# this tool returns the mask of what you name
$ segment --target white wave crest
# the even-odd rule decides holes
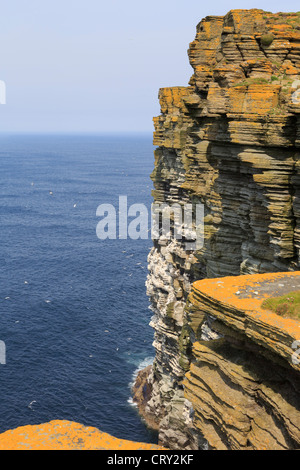
[[[128,385],[131,391],[136,380],[138,373],[145,368],[153,363],[154,359],[154,357],[145,357],[138,365],[138,366],[133,373],[131,380]],[[136,407],[136,405],[133,400],[132,396],[130,396],[127,401],[130,405]]]

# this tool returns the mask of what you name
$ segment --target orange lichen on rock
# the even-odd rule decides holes
[[[218,279],[205,279],[194,283],[190,298],[192,303],[205,305],[209,313],[229,326],[244,333],[252,340],[286,359],[295,369],[300,370],[300,362],[293,363],[292,359],[293,353],[292,344],[300,339],[300,322],[294,319],[283,318],[270,311],[266,310],[261,307],[263,300],[269,297],[275,297],[294,290],[300,287],[300,271],[295,272],[271,273],[230,277],[225,277]]]
[[[0,450],[153,450],[151,449],[163,450],[163,447],[157,446],[153,444],[140,443],[116,438],[93,427],[88,427],[77,423],[64,420],[55,420],[48,423],[37,425],[30,425],[7,431],[0,435]]]
[[[192,91],[192,87],[171,87],[169,88],[162,88],[159,92],[159,97],[162,114],[162,116],[153,118],[155,128],[160,129],[154,135],[154,144],[167,147],[179,149],[183,144],[182,135],[185,136],[186,120],[185,115],[189,113],[185,104],[185,99],[188,99]]]
[[[280,292],[280,286],[276,287],[275,281],[279,281],[283,279],[289,278],[291,281],[300,279],[300,271],[294,271],[292,272],[264,273],[239,276],[229,276],[216,279],[205,279],[197,281],[193,284],[194,291],[198,293],[202,292],[215,298],[222,302],[230,304],[240,309],[251,310],[255,309],[260,311],[261,309],[262,298],[266,298],[270,296],[270,292],[258,294],[257,290],[260,286],[267,283],[274,286],[274,291],[272,288],[271,292],[273,296]],[[244,288],[246,290],[248,295],[241,298],[240,294]]]
[[[189,357],[189,367],[183,381],[185,398],[192,404],[194,416],[193,424],[207,442],[209,448],[221,450],[230,449],[274,450],[299,448],[300,442],[299,378],[300,364],[299,349],[295,356],[295,346],[300,339],[300,321],[281,317],[260,307],[264,298],[275,297],[300,288],[300,271],[225,277],[196,281],[188,299],[186,331],[192,329],[193,344],[186,343],[186,364]]]
[[[238,86],[234,87],[229,90],[229,99],[228,108],[232,114],[235,113],[242,113],[259,115],[268,113],[272,109],[278,105],[278,98],[280,87],[278,86],[259,84],[253,84],[248,86]]]
[[[161,108],[162,113],[166,114],[170,114],[175,113],[179,114],[180,111],[187,111],[182,100],[182,97],[189,94],[190,89],[186,87],[167,87],[165,88],[161,88],[159,92],[159,97]]]

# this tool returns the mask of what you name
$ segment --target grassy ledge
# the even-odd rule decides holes
[[[300,291],[294,291],[279,297],[269,298],[263,301],[261,306],[263,309],[267,309],[283,317],[293,319],[300,320]]]

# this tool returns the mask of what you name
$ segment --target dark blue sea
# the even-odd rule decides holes
[[[154,163],[152,135],[121,136],[1,135],[0,140],[0,340],[6,344],[6,364],[0,364],[0,432],[30,424],[38,424],[58,419],[70,420],[98,428],[117,437],[138,441],[156,442],[156,436],[146,428],[130,401],[130,384],[137,369],[151,362],[154,352],[152,345],[153,332],[149,325],[151,314],[145,287],[147,272],[147,256],[152,244],[151,240],[100,240],[95,233],[98,219],[95,212],[100,204],[113,204],[118,211],[118,195],[128,195],[128,205],[136,203],[144,204],[150,210],[152,184],[150,178]]]

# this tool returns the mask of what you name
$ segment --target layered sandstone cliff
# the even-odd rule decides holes
[[[205,310],[191,293],[193,281],[210,278],[217,283],[225,276],[256,275],[260,273],[292,272],[299,269],[300,225],[300,178],[299,157],[300,133],[300,13],[271,13],[260,10],[233,10],[225,16],[204,18],[198,25],[195,39],[190,45],[188,55],[194,71],[188,87],[162,88],[159,93],[161,113],[154,121],[155,166],[152,176],[154,187],[153,196],[155,202],[204,205],[204,243],[201,249],[187,251],[184,239],[167,239],[163,236],[157,239],[149,255],[149,272],[147,288],[154,314],[151,323],[154,329],[156,357],[144,388],[151,395],[143,409],[159,429],[160,442],[170,448],[260,448],[260,440],[265,448],[296,448],[299,444],[299,416],[296,412],[299,406],[294,391],[298,389],[298,372],[287,358],[281,355],[283,333],[274,336],[279,348],[271,351],[262,334],[259,341],[247,337],[239,319],[244,315],[231,306],[230,323],[226,314],[217,316],[218,308]],[[227,400],[227,408],[249,408],[249,417],[233,412],[223,419],[224,405],[217,406],[218,400],[214,390],[218,387]],[[280,396],[291,400],[283,413],[277,402]],[[273,394],[267,394],[268,380],[278,385]],[[262,430],[271,425],[272,432],[261,440]],[[266,376],[267,383],[262,382],[265,370],[270,371]],[[190,313],[195,309],[203,313],[195,316]],[[224,336],[232,339],[224,345]],[[289,344],[287,356],[293,353]]]
[[[186,310],[186,330],[194,340],[186,343],[187,358],[190,362],[189,369],[184,380],[184,396],[193,405],[193,426],[206,440],[211,449],[256,449],[260,450],[295,449],[300,448],[300,340],[300,322],[290,318],[283,318],[261,308],[262,299],[300,289],[300,272],[296,272],[250,275],[203,280],[195,283],[188,299],[189,306]],[[202,327],[209,318],[212,331],[219,335],[217,339],[206,341],[203,335]]]

